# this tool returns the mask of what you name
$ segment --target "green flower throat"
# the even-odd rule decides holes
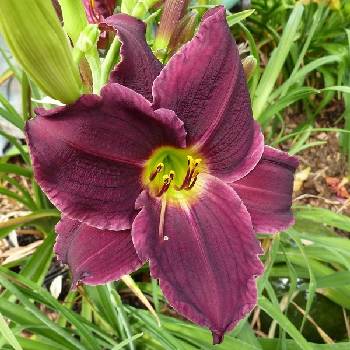
[[[143,184],[148,188],[151,195],[157,197],[161,197],[166,195],[166,198],[172,200],[187,199],[195,197],[198,192],[198,186],[196,186],[199,174],[205,169],[205,165],[201,156],[197,153],[190,149],[180,149],[167,146],[158,149],[153,153],[145,165],[142,177]]]

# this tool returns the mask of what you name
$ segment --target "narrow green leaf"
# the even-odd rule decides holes
[[[301,21],[304,8],[300,2],[295,5],[295,6],[284,29],[283,33],[278,46],[273,52],[269,61],[268,65],[267,65],[255,92],[255,96],[253,102],[253,113],[256,119],[259,119],[261,114],[266,107],[266,104],[280,72],[287,57],[294,41],[297,30]]]
[[[62,305],[45,289],[39,286],[20,274],[18,274],[0,267],[0,283],[6,283],[5,287],[18,297],[17,298],[27,307],[27,309],[31,312],[41,321],[46,324],[45,316],[42,314],[34,307],[37,312],[33,312],[30,305],[32,305],[23,293],[33,293],[31,299],[35,298],[39,302],[46,305],[52,309],[56,310],[67,319],[70,323],[74,325],[81,337],[83,337],[87,340],[86,347],[79,344],[79,349],[85,349],[94,350],[98,348],[98,344],[84,323],[79,315]],[[19,286],[18,288],[8,282],[7,279],[13,280],[21,286],[25,286],[26,288],[23,292],[19,291]],[[49,327],[61,336],[63,331],[65,331],[64,329],[55,324],[55,328]],[[70,339],[66,339],[71,343],[72,343]]]
[[[13,227],[13,228],[17,227],[21,225],[30,223],[40,219],[47,218],[60,218],[60,214],[57,210],[53,209],[49,209],[47,210],[39,210],[27,215],[21,217],[13,218],[15,219],[10,219],[5,222],[1,222],[0,225],[0,229],[4,228]]]
[[[283,110],[290,105],[298,101],[310,96],[312,94],[316,94],[320,91],[308,86],[304,86],[291,91],[285,96],[272,103],[262,113],[259,119],[259,124],[266,124],[270,119],[272,117],[279,112]]]
[[[15,295],[26,308],[30,312],[37,318],[41,321],[49,328],[66,340],[76,349],[85,350],[74,337],[71,336],[67,331],[63,329],[58,326],[45,315],[38,310],[34,304],[19,291],[20,290],[7,280],[1,274],[0,279],[0,284],[5,288]]]
[[[350,232],[350,218],[347,216],[333,212],[329,210],[322,208],[312,207],[300,206],[296,206],[295,209],[295,213],[296,219],[305,219],[323,224],[332,226]]]
[[[330,55],[328,56],[322,57],[318,59],[316,59],[307,64],[299,70],[284,83],[271,94],[270,99],[273,100],[279,96],[282,92],[283,90],[287,89],[294,84],[298,82],[302,82],[309,73],[325,65],[329,64],[333,64],[337,62],[340,60],[339,56],[335,55]],[[325,88],[328,89],[330,88]]]
[[[91,300],[96,305],[99,310],[100,314],[112,327],[115,331],[119,331],[118,316],[115,308],[112,301],[112,296],[106,285],[89,286],[86,284],[85,288]]]
[[[249,9],[236,13],[232,14],[226,17],[229,27],[231,27],[235,24],[239,22],[252,15],[255,11],[254,9]]]
[[[50,232],[42,244],[37,248],[35,252],[27,262],[24,266],[21,271],[21,275],[22,275],[30,279],[39,285],[43,283],[45,276],[50,266],[53,253],[53,244],[54,246],[56,235],[52,232]]]
[[[127,339],[121,342],[113,347],[112,350],[119,350],[123,348],[129,344],[131,340],[132,341],[133,341],[143,336],[143,333],[138,333],[140,334],[137,334],[133,336],[129,339]]]
[[[0,108],[0,115],[8,121],[13,125],[22,130],[24,129],[24,121],[14,108],[12,106],[6,98],[1,94],[0,95],[0,102],[4,107],[4,109]]]
[[[313,350],[348,350],[350,347],[350,343],[348,342],[340,342],[342,343],[330,344],[319,344],[309,343]],[[262,345],[264,350],[275,350],[279,349],[279,339],[275,339],[259,338],[259,341]],[[288,350],[295,350],[299,347],[298,346],[296,342],[290,339],[286,339],[285,342],[285,349]]]
[[[0,314],[0,332],[8,343],[9,344],[16,350],[23,350],[23,349],[10,329],[7,324],[1,313]]]
[[[19,153],[22,157],[24,161],[27,165],[30,165],[30,158],[28,152],[27,146],[23,146],[20,142],[19,140],[0,129],[0,135],[1,135],[7,139],[18,151]],[[6,156],[18,155],[16,153],[10,149],[10,150],[6,152]]]
[[[330,86],[332,87],[327,87],[321,90],[324,91],[337,91],[342,92],[348,94],[350,94],[350,86]]]
[[[279,326],[285,330],[295,341],[298,346],[301,350],[313,350],[313,348],[296,328],[282,312],[279,308],[277,308],[269,301],[264,297],[260,297],[258,300],[258,304],[260,308],[266,312],[270,317],[278,322]]]

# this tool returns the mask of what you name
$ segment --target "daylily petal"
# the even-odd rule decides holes
[[[122,44],[121,51],[122,60],[110,74],[110,82],[116,82],[128,87],[141,94],[152,102],[152,85],[154,80],[161,71],[162,65],[156,58],[147,44],[145,37],[145,32],[146,28],[143,22],[133,17],[123,14],[116,14],[106,19],[104,23],[115,30]]]
[[[173,110],[184,123],[187,134],[187,142],[207,157],[208,163],[212,165],[211,173],[225,180],[232,181],[246,175],[258,162],[263,151],[263,136],[255,126],[251,111],[249,95],[243,69],[236,44],[231,35],[225,16],[225,9],[221,6],[208,11],[200,26],[199,30],[195,37],[176,54],[172,58],[154,82],[153,88],[154,104],[155,108],[163,107]],[[243,169],[239,166],[243,163],[247,164]]]
[[[73,279],[72,283],[73,287],[79,282],[96,285],[119,279],[121,276],[136,270],[141,264],[132,242],[130,230],[120,231],[101,230],[68,218],[63,218],[56,226],[56,231],[58,235],[56,240],[55,251],[60,261],[69,265]]]
[[[155,278],[159,278],[161,287],[168,301],[178,312],[200,325],[208,327],[212,330],[215,342],[221,342],[224,333],[233,328],[256,304],[256,293],[255,276],[262,274],[262,265],[257,255],[262,252],[254,233],[249,214],[235,191],[222,181],[209,175],[201,175],[197,182],[199,197],[192,202],[182,201],[176,205],[168,202],[165,208],[162,200],[150,197],[146,191],[142,193],[136,203],[137,208],[143,208],[136,217],[132,227],[132,237],[137,252],[141,260],[150,259],[151,274]]]
[[[253,139],[250,147],[245,156],[243,156],[242,145],[240,142],[235,143],[230,137],[232,130],[228,129],[222,139],[217,139],[213,134],[212,142],[207,143],[202,150],[202,152],[205,157],[207,165],[211,174],[214,174],[227,182],[235,181],[247,175],[256,165],[261,158],[264,147],[264,137],[258,123],[254,121],[253,128]],[[233,142],[233,144],[228,144],[229,142]],[[238,159],[240,155],[242,158]]]
[[[286,229],[293,224],[294,220],[291,210],[294,173],[298,165],[297,158],[290,156],[286,153],[267,146],[265,146],[265,150],[261,159],[255,168],[245,177],[231,184],[233,188],[238,194],[246,206],[251,216],[255,230],[259,232],[272,233]]]
[[[166,110],[153,111],[150,103],[140,95],[118,84],[110,84],[102,89],[101,96],[85,95],[74,104],[48,111],[39,110],[36,118],[28,122],[26,128],[36,179],[49,198],[65,215],[99,228],[117,230],[130,228],[135,209],[134,202],[141,190],[140,175],[144,163],[155,148],[167,144],[181,147],[185,145],[185,135],[182,124],[173,113]]]

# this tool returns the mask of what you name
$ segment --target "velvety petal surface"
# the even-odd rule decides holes
[[[293,224],[294,220],[291,210],[294,174],[298,164],[297,158],[290,156],[286,153],[267,146],[265,146],[265,150],[261,159],[255,168],[245,177],[231,184],[232,188],[236,191],[246,206],[251,216],[255,230],[259,232],[272,233],[286,229]]]
[[[152,102],[152,85],[154,80],[160,72],[162,67],[161,63],[156,59],[148,45],[145,38],[145,32],[146,28],[143,22],[135,18],[125,14],[116,14],[106,19],[104,23],[115,30],[122,44],[120,53],[121,53],[122,60],[111,73],[110,78],[110,82],[116,82],[128,87],[141,94]]]
[[[211,329],[216,343],[221,341],[224,333],[234,327],[256,304],[256,291],[255,276],[262,273],[263,268],[258,256],[261,252],[260,245],[255,237],[249,214],[239,197],[231,187],[220,180],[209,175],[201,175],[195,186],[199,192],[197,200],[190,202],[182,201],[178,204],[167,203],[165,208],[161,200],[150,197],[146,191],[142,193],[136,203],[137,208],[142,208],[132,225],[132,234],[134,245],[141,260],[150,259],[151,276],[160,279],[160,285],[169,303],[181,314],[196,323]]]
[[[49,111],[39,110],[37,117],[27,123],[26,130],[36,178],[38,182],[49,198],[65,215],[101,229],[117,230],[130,228],[135,211],[134,206],[135,200],[141,191],[140,175],[145,161],[156,147],[163,145],[185,146],[185,135],[182,123],[172,111],[162,110],[154,112],[149,101],[131,90],[118,84],[110,84],[102,89],[101,96],[85,95],[74,104]]]
[[[263,151],[263,136],[254,123],[246,81],[237,46],[226,23],[225,10],[222,6],[208,11],[201,24],[196,36],[175,55],[171,59],[154,82],[153,88],[154,104],[155,108],[163,107],[173,110],[184,123],[187,134],[187,142],[203,154],[210,169],[211,173],[225,180],[234,180],[244,176],[257,164]]]
[[[56,226],[56,231],[58,235],[56,240],[55,251],[60,261],[69,265],[73,279],[72,283],[73,287],[79,282],[90,284],[101,284],[118,279],[123,275],[127,274],[137,269],[141,264],[132,242],[130,230],[118,231],[100,230],[77,221],[67,218],[63,218]]]

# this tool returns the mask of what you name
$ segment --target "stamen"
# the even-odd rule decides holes
[[[185,189],[185,190],[189,190],[194,187],[199,171],[195,169],[199,166],[202,161],[202,159],[201,158],[193,159],[193,157],[188,155],[187,158],[188,162],[188,166],[186,174],[182,184],[180,187],[176,186],[175,189],[178,191]]]
[[[159,197],[163,195],[169,188],[171,183],[173,180],[175,176],[175,173],[172,169],[169,173],[169,175],[164,175],[163,178],[163,185],[162,187],[156,196]]]
[[[191,190],[194,186],[197,180],[199,173],[199,171],[197,170],[194,175],[192,179],[192,181],[188,187],[187,186],[186,190]]]
[[[194,175],[195,170],[201,162],[203,160],[199,158],[194,160],[193,159],[191,166],[190,177],[190,181],[193,177],[193,173]]]
[[[150,174],[149,179],[151,181],[153,181],[159,173],[163,170],[164,166],[164,164],[163,163],[159,163],[156,167],[156,169]]]

